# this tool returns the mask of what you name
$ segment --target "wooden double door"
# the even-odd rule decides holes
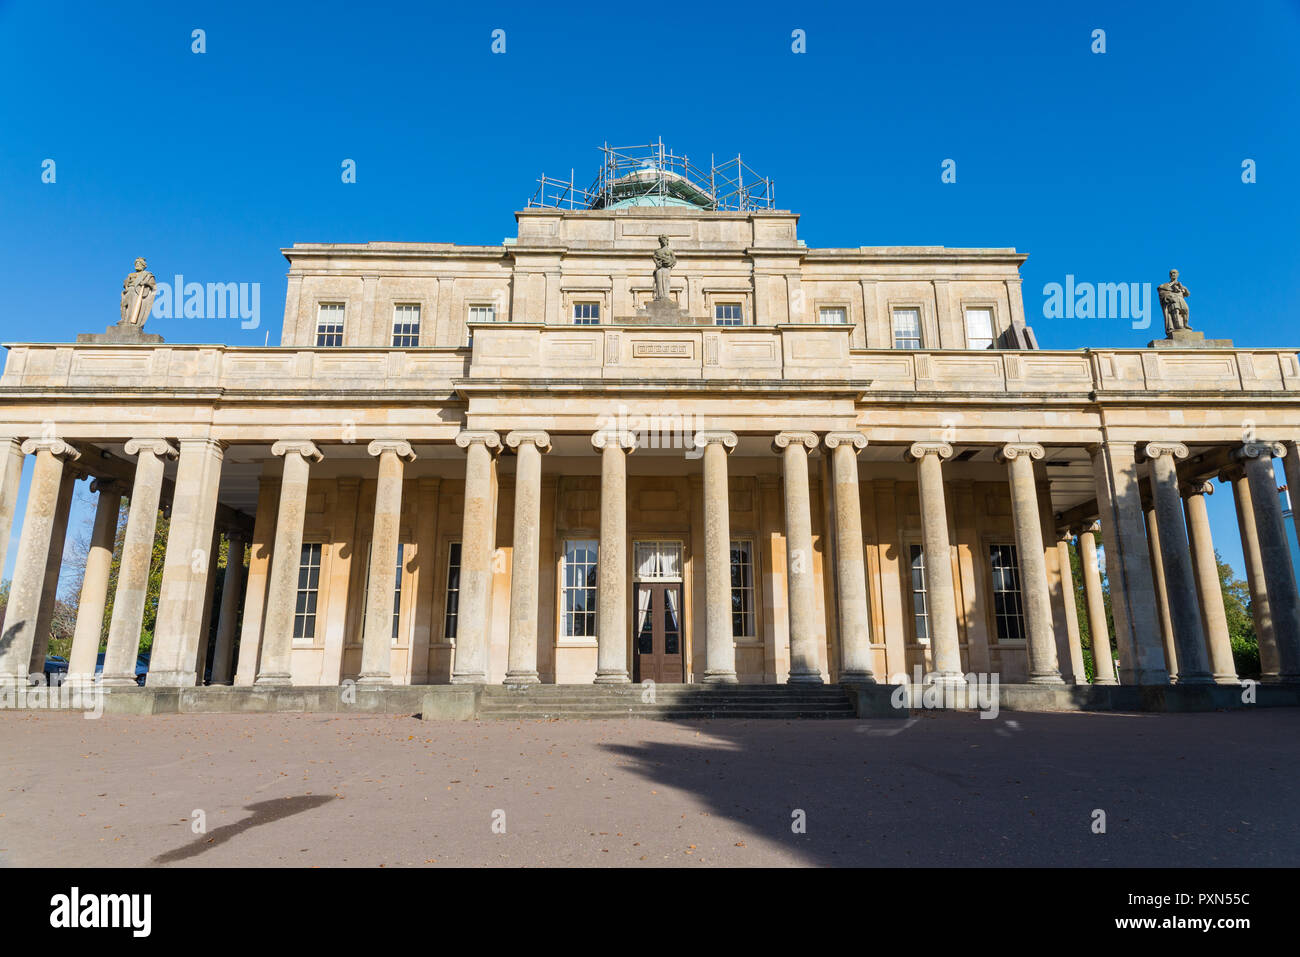
[[[680,582],[636,582],[634,590],[633,653],[634,663],[634,680],[638,682],[650,680],[660,683],[684,683],[684,669],[682,615],[682,588]]]

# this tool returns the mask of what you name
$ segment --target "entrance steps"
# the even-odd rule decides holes
[[[493,685],[483,687],[478,703],[479,720],[524,720],[610,718],[622,717],[664,720],[723,718],[746,719],[824,719],[856,717],[853,703],[844,689],[835,685],[734,685],[730,686],[656,685],[653,689],[631,684],[627,685],[536,685],[521,689]]]

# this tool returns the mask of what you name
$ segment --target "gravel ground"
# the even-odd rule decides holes
[[[1008,714],[986,721],[973,714],[927,713],[905,721],[556,721],[425,723],[408,717],[348,715],[182,715],[86,719],[70,713],[0,712],[0,866],[461,865],[551,866],[841,865],[1294,866],[1300,863],[1300,710],[1261,711],[1178,715]],[[1095,810],[1105,812],[1105,834],[1094,833]],[[199,811],[207,830],[194,830]]]

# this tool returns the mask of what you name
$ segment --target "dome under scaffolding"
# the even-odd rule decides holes
[[[693,166],[687,156],[674,154],[659,138],[657,142],[638,146],[622,147],[601,146],[602,162],[597,178],[585,189],[575,186],[573,169],[567,181],[542,174],[537,191],[527,203],[528,207],[599,210],[646,206],[669,206],[711,210],[753,210],[774,208],[774,182],[769,178],[760,176],[743,162],[740,156],[719,164],[711,157],[708,169]]]

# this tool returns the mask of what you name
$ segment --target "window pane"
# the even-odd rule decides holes
[[[921,349],[920,316],[919,308],[901,308],[893,310],[892,316],[893,324],[894,347],[901,349]]]
[[[847,319],[846,310],[842,307],[821,307],[819,310],[819,322],[823,324],[847,324]]]
[[[980,307],[982,308],[968,308],[965,313],[968,349],[990,349],[993,344],[992,308]]]

